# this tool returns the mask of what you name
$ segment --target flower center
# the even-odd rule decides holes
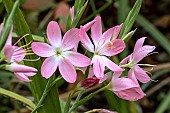
[[[57,56],[61,55],[62,51],[60,49],[56,49],[56,54]]]

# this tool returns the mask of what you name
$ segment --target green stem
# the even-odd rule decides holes
[[[5,60],[5,57],[3,57],[0,59],[0,63]]]
[[[109,85],[109,84],[96,91],[88,95],[79,101],[74,103],[74,104],[71,108],[68,113],[71,113],[73,111],[79,106],[83,104],[93,97],[94,96],[100,92],[105,90],[108,89]]]
[[[58,82],[62,77],[61,76],[56,79],[52,82],[53,79],[52,79],[52,77],[48,81],[46,85],[46,86],[41,98],[40,99],[35,109],[31,113],[35,113],[40,107],[43,106],[42,104],[43,104],[43,103],[47,95],[47,96],[53,85],[54,86],[56,84],[56,82]],[[51,82],[52,82],[52,83]]]

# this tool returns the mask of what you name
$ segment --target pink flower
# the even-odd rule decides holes
[[[31,82],[31,80],[27,77],[30,76],[34,76],[36,73],[37,71],[38,70],[32,67],[19,64],[18,64],[15,62],[14,62],[12,63],[11,64],[6,66],[6,70],[8,70],[14,72],[15,76],[21,80],[27,82]]]
[[[93,53],[94,53],[94,55],[92,59],[93,69],[93,71],[96,77],[100,79],[104,77],[104,74],[105,66],[109,68],[110,70],[115,71],[120,71],[124,70],[122,69],[106,57],[107,56],[113,56],[123,51],[125,47],[123,40],[119,39],[115,39],[117,38],[120,31],[122,25],[116,26],[107,30],[107,31],[102,34],[102,29],[101,18],[102,17],[98,16],[93,20],[96,22],[92,25],[91,30],[91,36],[93,43],[91,41],[83,27],[80,28],[80,32],[81,42],[82,42],[84,47],[89,51]]]
[[[81,85],[79,86],[86,90],[87,89],[88,89],[95,86],[99,84],[99,79],[98,79],[94,77],[90,77],[92,78],[87,78],[83,80],[79,83]]]
[[[23,48],[16,46],[15,45],[17,44],[12,45],[12,34],[13,26],[11,29],[5,45],[4,48],[4,54],[7,60],[11,62],[17,61],[18,62],[22,61],[25,56],[26,52]],[[0,26],[0,35],[2,33],[3,25],[2,23]]]
[[[131,54],[127,57],[122,60],[121,63],[122,67],[125,63],[127,65],[126,63],[129,62],[128,65],[128,67],[131,68],[129,71],[128,77],[132,79],[133,80],[137,81],[137,78],[140,82],[145,83],[146,83],[151,80],[151,79],[143,69],[139,67],[139,66],[138,62],[142,60],[144,57],[149,56],[147,55],[155,49],[155,46],[153,46],[147,45],[143,46],[144,41],[146,37],[144,37],[139,39],[138,39],[135,45],[133,53]]]
[[[72,51],[72,50],[79,40],[79,31],[77,28],[73,28],[66,32],[64,36],[63,37],[63,41],[62,39],[61,32],[57,22],[52,21],[48,24],[47,29],[47,34],[49,41],[51,45],[45,43],[39,42],[33,42],[31,46],[34,53],[42,57],[48,57],[43,63],[41,69],[41,73],[43,77],[47,78],[51,77],[57,68],[58,66],[59,68],[59,70],[62,76],[66,81],[70,83],[74,83],[76,79],[76,72],[74,68],[74,66],[83,67],[88,66],[90,63],[90,59],[87,57],[79,53],[75,52]]]
[[[18,44],[16,42],[13,46],[12,43],[12,34],[13,26],[11,29],[5,45],[4,48],[4,55],[9,62],[11,63],[10,65],[6,65],[5,69],[10,71],[14,72],[15,76],[21,80],[26,82],[30,82],[31,80],[27,77],[30,76],[34,76],[36,73],[37,71],[38,70],[32,67],[27,66],[18,64],[17,62],[19,62],[23,60],[25,56],[26,52],[23,48],[16,46],[14,45]],[[3,27],[1,23],[0,28],[0,35],[1,35]]]
[[[112,91],[120,98],[131,101],[135,101],[142,98],[146,95],[142,90],[139,85],[138,82],[133,81],[132,79],[123,77],[119,78],[118,77],[120,76],[121,72],[120,73],[116,73],[114,74],[111,82],[112,84]]]

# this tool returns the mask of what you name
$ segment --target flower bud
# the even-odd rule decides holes
[[[99,81],[100,79],[93,77],[91,78],[87,78],[81,81],[80,83],[80,87],[85,88],[83,89],[88,89],[97,85],[98,83],[99,85]]]

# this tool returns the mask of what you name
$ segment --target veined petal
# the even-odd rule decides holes
[[[74,6],[70,8],[70,10],[72,21],[74,19]]]
[[[80,33],[79,31],[80,35],[81,41],[83,44],[83,45],[88,51],[93,52],[94,52],[94,47],[88,36],[85,31],[81,26],[80,28]]]
[[[17,46],[13,46],[15,49],[12,56],[12,60],[19,62],[23,60],[26,54],[26,51],[22,48]]]
[[[12,45],[12,34],[13,26],[12,24],[10,31],[10,32],[7,39],[5,46],[8,45]]]
[[[76,72],[73,65],[70,63],[72,62],[70,62],[66,59],[65,58],[61,58],[59,62],[59,70],[62,76],[66,81],[70,83],[74,83],[75,82],[77,77]]]
[[[11,64],[7,66],[7,70],[9,70],[13,72],[23,73],[36,72],[37,72],[37,69],[34,68],[29,66],[18,64],[14,62],[12,63]]]
[[[46,78],[47,79],[51,77],[52,75],[56,70],[59,64],[59,58],[57,56],[53,55],[54,56],[49,57],[46,59],[45,60],[42,65],[41,68],[41,72],[42,76]]]
[[[80,40],[79,33],[79,29],[75,28],[73,28],[71,29],[65,33],[65,34],[62,41],[62,50],[64,51],[69,50],[75,47]]]
[[[49,22],[49,23],[47,27],[47,31],[45,32],[47,32],[47,36],[51,45],[55,48],[59,48],[61,45],[62,36],[61,35],[61,31],[57,22],[53,21]]]
[[[132,69],[131,68],[128,72],[128,78],[134,81],[134,83],[138,84],[137,78],[136,77],[134,73],[134,70]]]
[[[12,56],[15,49],[14,47],[10,45],[6,45],[4,48],[4,55],[8,61],[11,61],[12,60]]]
[[[31,82],[33,80],[31,80],[25,75],[23,74],[25,73],[14,73],[17,78],[23,81],[27,82]]]
[[[150,81],[151,79],[146,72],[137,65],[135,65],[134,70],[135,75],[138,80],[143,83],[146,83]]]
[[[109,29],[103,33],[103,36],[107,42],[110,41],[112,40],[110,39],[115,40],[118,36],[122,26],[122,24],[120,25],[118,25]]]
[[[94,43],[97,48],[98,43],[100,39],[101,37],[102,39],[102,27],[101,18],[102,17],[98,16],[94,19],[95,21],[95,22],[91,28],[91,36]]]
[[[125,70],[121,68],[116,64],[110,60],[106,57],[105,56],[101,56],[102,62],[104,65],[114,72],[122,71]]]
[[[121,52],[125,49],[126,46],[123,40],[119,39],[114,39],[116,40],[111,41],[106,44],[105,45],[101,50],[100,49],[101,54],[108,56],[113,56]]]
[[[115,91],[119,91],[131,88],[138,87],[139,87],[139,84],[134,83],[131,79],[123,77],[121,78],[113,78],[112,81],[113,90]]]
[[[29,72],[27,73],[23,73],[27,76],[33,76],[37,74],[34,72]]]
[[[134,47],[134,54],[136,52],[141,48],[142,48],[144,42],[146,38],[147,37],[143,37],[143,38],[138,39]]]
[[[134,53],[132,55],[134,62],[137,63],[143,59],[145,57],[151,52],[154,51],[155,47],[156,46],[152,46],[146,45],[144,46]]]
[[[92,58],[92,62],[91,62],[93,65],[93,71],[95,75],[98,79],[100,79],[104,77],[104,72],[105,66],[101,58],[101,56],[96,55]]]
[[[84,67],[90,65],[91,62],[89,58],[79,53],[71,51],[68,51],[63,53],[66,58],[70,61],[72,65],[80,67]]]
[[[39,56],[44,57],[48,57],[56,54],[56,53],[53,47],[45,43],[39,42],[33,42],[31,45],[32,51]]]
[[[91,20],[93,21],[89,22],[83,26],[82,26],[86,32],[87,31],[92,27],[92,26],[95,22],[95,20]]]
[[[120,63],[121,65],[125,64],[130,61],[130,59],[131,55],[129,55],[123,59]]]

